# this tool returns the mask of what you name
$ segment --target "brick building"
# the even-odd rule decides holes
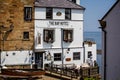
[[[34,29],[34,19],[33,21],[34,15],[34,10],[33,6],[34,4],[34,0],[0,0],[0,51],[1,61],[1,65],[17,65],[15,66],[22,65],[27,65],[31,64],[31,60],[33,51]]]

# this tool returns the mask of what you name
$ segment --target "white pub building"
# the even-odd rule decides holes
[[[44,68],[45,65],[50,63],[53,62],[53,64],[59,64],[57,65],[66,64],[71,64],[80,65],[85,62],[88,58],[92,57],[93,62],[95,59],[96,61],[96,44],[92,42],[84,42],[83,37],[83,21],[84,23],[83,16],[85,8],[81,6],[80,5],[80,0],[71,0],[73,1],[67,0],[36,0],[35,3],[35,26],[34,24],[35,30],[35,52],[35,62],[38,66],[39,67]]]

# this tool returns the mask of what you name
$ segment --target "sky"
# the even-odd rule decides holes
[[[80,0],[80,5],[84,7],[85,9],[86,7],[84,14],[84,31],[99,31],[101,30],[97,27],[100,27],[98,20],[100,20],[107,12],[113,5],[116,1],[117,0]]]

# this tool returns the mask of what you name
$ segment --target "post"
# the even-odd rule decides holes
[[[62,56],[62,70],[63,68],[64,61],[63,50],[63,29],[61,27],[61,44],[62,54],[61,52]]]

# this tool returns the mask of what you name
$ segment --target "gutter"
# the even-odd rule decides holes
[[[101,27],[99,27],[102,31],[104,34],[104,54],[103,52],[104,58],[104,65],[103,63],[104,69],[104,75],[103,79],[106,80],[106,73],[107,69],[106,71],[107,63],[106,65],[107,61],[107,31],[105,30],[106,26],[106,21],[99,20],[99,24],[100,22]]]

